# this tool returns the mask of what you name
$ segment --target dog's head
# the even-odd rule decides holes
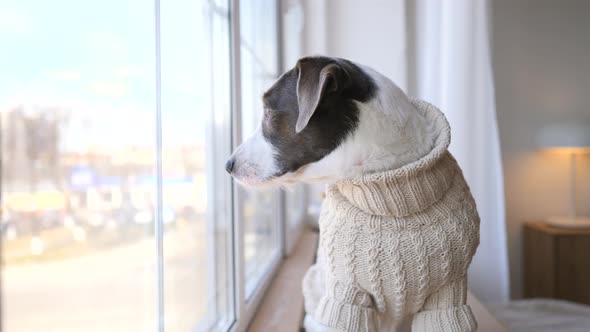
[[[261,123],[257,130],[237,148],[226,164],[226,170],[240,182],[249,186],[261,186],[269,184],[284,184],[301,181],[331,180],[329,174],[322,174],[310,166],[319,164],[331,155],[332,159],[338,159],[336,167],[345,168],[363,160],[345,162],[347,151],[341,146],[358,130],[364,105],[369,105],[383,86],[374,73],[347,60],[327,57],[308,57],[299,60],[295,67],[282,75],[278,80],[262,97],[264,108]],[[340,158],[333,158],[338,148]]]

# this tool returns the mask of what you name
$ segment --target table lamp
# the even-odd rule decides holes
[[[564,228],[590,228],[590,218],[576,215],[576,156],[580,154],[590,153],[590,124],[574,123],[570,124],[557,124],[544,127],[539,133],[537,137],[537,143],[539,148],[555,152],[566,153],[570,155],[570,178],[569,215],[566,217],[551,217],[546,220],[546,223],[552,226]]]

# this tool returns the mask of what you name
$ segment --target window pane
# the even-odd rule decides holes
[[[290,250],[292,249],[298,239],[299,231],[301,224],[305,222],[307,203],[307,197],[305,187],[305,185],[299,184],[285,191],[286,201],[286,228],[287,226],[285,241],[286,239],[286,247]]]
[[[204,331],[215,325],[222,325],[233,319],[231,271],[231,188],[230,180],[223,167],[231,148],[230,121],[230,99],[229,19],[227,1],[187,0],[161,1],[161,40],[163,159],[163,190],[165,317],[166,331]]]
[[[256,0],[241,3],[240,12],[241,43],[242,107],[242,130],[243,138],[248,137],[257,127],[260,122],[262,111],[262,94],[274,81],[277,77],[277,57],[276,0]],[[261,192],[247,192],[243,190],[244,203],[243,208],[245,235],[244,233],[245,253],[246,295],[249,297],[268,268],[273,258],[279,253],[278,215],[277,211],[279,194],[278,190]]]
[[[0,106],[2,126],[2,263],[3,331],[154,331],[156,326],[155,251],[153,232],[155,194],[154,173],[155,154],[154,3],[137,0],[68,1],[8,0],[0,4],[0,37],[2,41],[0,87]]]

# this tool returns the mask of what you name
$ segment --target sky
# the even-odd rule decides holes
[[[154,142],[155,118],[155,18],[153,1],[135,0],[73,1],[69,0],[41,1],[37,0],[3,0],[0,4],[0,109],[6,110],[18,105],[50,107],[56,106],[71,110],[71,121],[64,131],[66,150],[82,150],[89,145],[96,144],[109,146],[136,145],[151,146]],[[205,126],[210,112],[212,76],[209,64],[211,45],[204,1],[176,0],[162,2],[161,15],[163,131],[175,133],[166,137],[166,142],[172,144],[194,143],[205,140]],[[221,75],[214,79],[223,81],[216,86],[224,87],[230,79]],[[228,56],[229,50],[217,47],[218,57]],[[229,65],[227,60],[218,62],[218,66]]]
[[[93,145],[116,148],[134,145],[150,147],[154,145],[156,124],[155,19],[154,1],[141,0],[104,0],[98,1],[64,0],[1,0],[0,9],[0,112],[22,105],[29,109],[36,107],[58,107],[70,110],[70,121],[62,133],[62,149],[68,151],[83,151]],[[183,0],[161,1],[161,67],[163,145],[203,144],[213,128],[228,129],[230,100],[228,18],[210,13],[207,1]],[[276,31],[271,1],[255,0],[242,7],[241,19],[242,41],[260,54],[253,56],[242,47],[242,93],[245,136],[255,129],[261,110],[260,96],[273,80],[268,77],[276,74]]]

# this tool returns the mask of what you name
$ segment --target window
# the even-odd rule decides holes
[[[232,237],[232,219],[231,182],[222,166],[231,152],[231,105],[229,11],[229,3],[225,1],[174,0],[161,2],[160,15],[161,58],[162,198],[161,214],[163,221],[164,322],[166,331],[183,331],[206,330],[216,327],[226,327],[233,320]]]
[[[3,44],[0,63],[6,64],[0,77],[1,161],[1,188],[2,331],[244,331],[285,246],[281,232],[285,229],[279,191],[261,193],[237,189],[223,166],[237,140],[253,131],[259,120],[262,93],[278,76],[277,0],[244,1],[239,8],[237,0],[169,0],[165,1],[107,0],[97,2],[10,0],[0,3],[0,38]],[[290,212],[288,229],[295,230],[302,219]],[[296,201],[306,200],[298,191]]]
[[[285,227],[286,227],[285,234],[286,232],[285,240],[286,252],[290,253],[293,249],[299,237],[302,222],[306,221],[307,213],[307,207],[308,203],[307,196],[307,186],[300,184],[286,190],[285,194],[286,198],[285,215],[286,220]]]
[[[259,125],[262,113],[262,94],[277,79],[278,63],[278,57],[277,52],[272,52],[278,48],[278,42],[276,18],[276,0],[255,0],[248,2],[248,6],[242,6],[240,12],[241,82],[242,139],[246,139]],[[244,246],[246,290],[246,296],[250,297],[257,286],[276,258],[280,255],[280,230],[276,221],[279,217],[278,211],[279,201],[278,190],[259,192],[241,190],[244,226],[245,233]]]
[[[0,81],[0,99],[2,123],[2,268],[3,331],[154,331],[156,324],[156,264],[154,228],[154,213],[156,138],[154,55],[154,21],[153,4],[141,1],[114,1],[88,2],[19,0],[2,2],[0,10],[0,38],[3,44],[0,63],[5,64]]]

